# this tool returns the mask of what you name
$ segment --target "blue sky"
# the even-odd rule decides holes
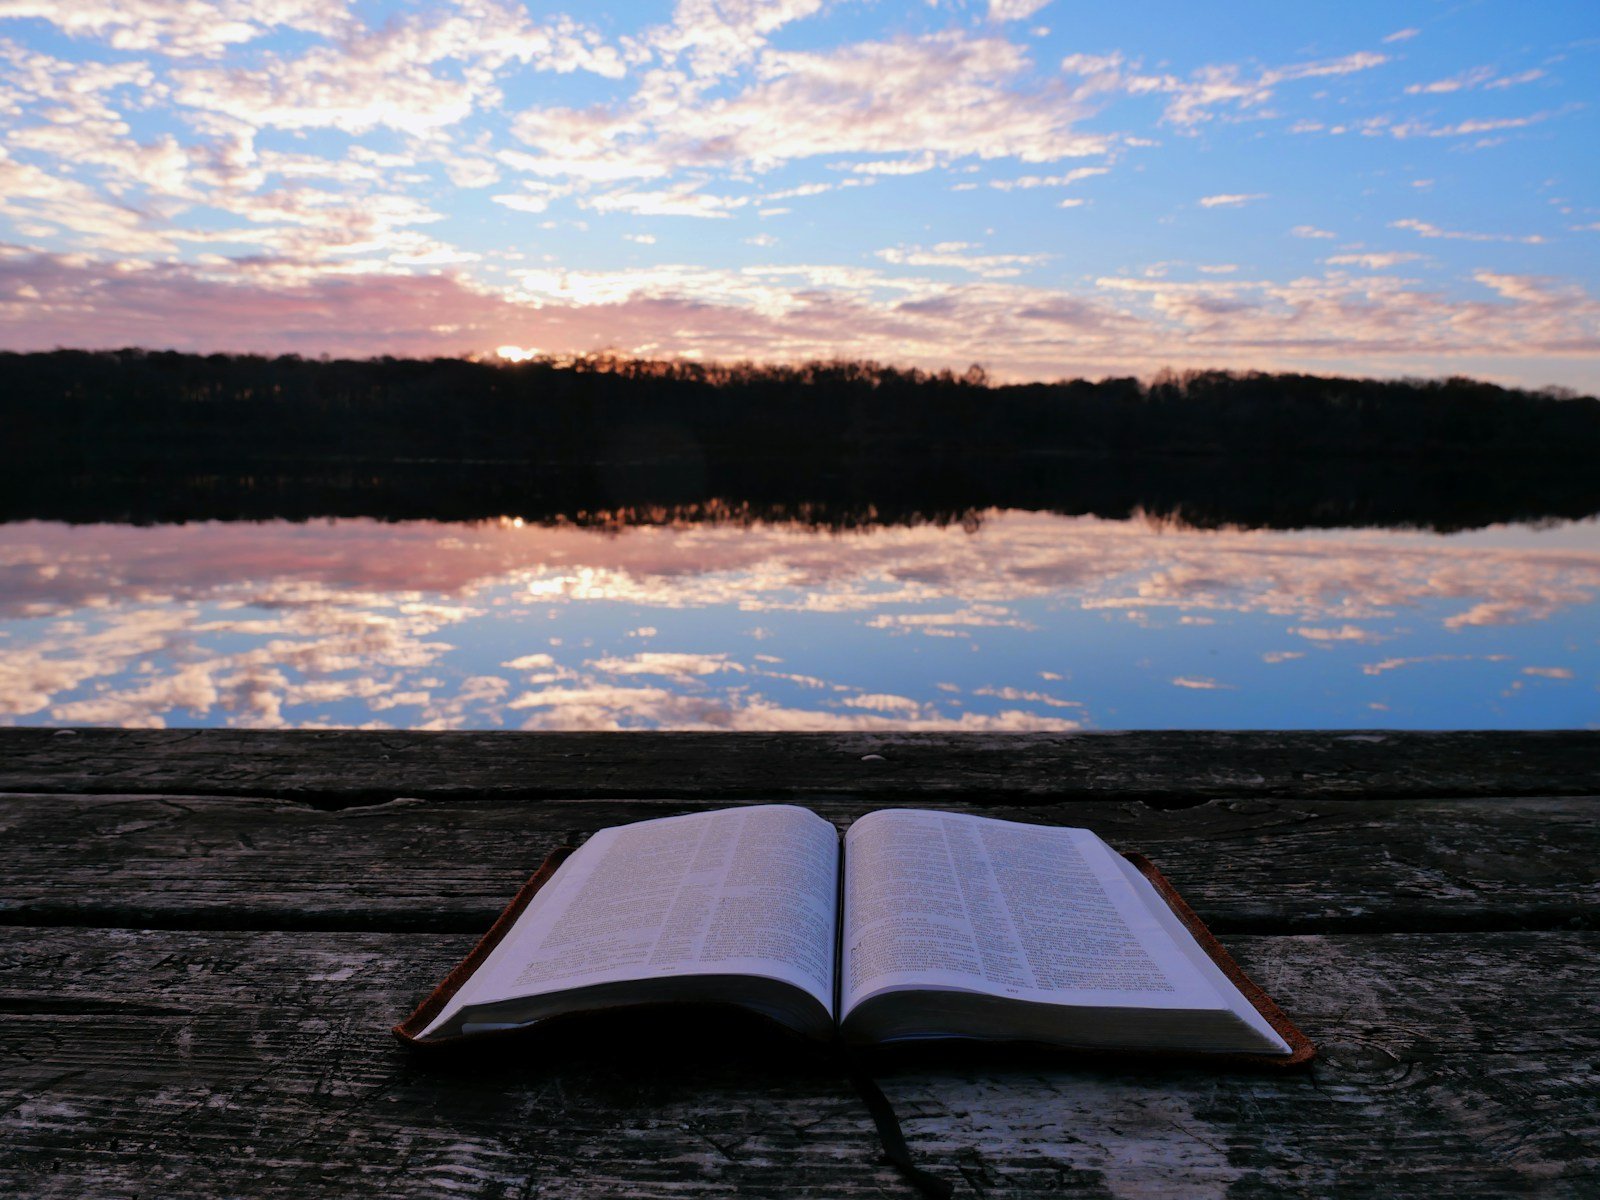
[[[1600,392],[1600,8],[1591,3],[1085,4],[1059,0],[949,0],[914,4],[738,0],[572,6],[497,0],[368,4],[341,0],[0,0],[0,347],[144,346],[344,354],[584,352],[778,360],[844,355],[937,367],[981,362],[1000,378],[1048,378],[1208,366],[1429,375],[1457,372]]]

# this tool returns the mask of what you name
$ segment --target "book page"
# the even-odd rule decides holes
[[[1120,855],[1116,855],[1117,866],[1141,900],[1172,937],[1174,942],[1199,971],[1213,986],[1232,1011],[1253,1031],[1271,1046],[1272,1051],[1287,1054],[1292,1052],[1291,1047],[1264,1016],[1233,983],[1189,933],[1183,922],[1136,867]]]
[[[952,989],[1058,1004],[1155,1008],[1216,1009],[1227,1006],[1137,896],[1115,862],[1118,857],[1091,831],[1039,826],[923,810],[881,810],[857,821],[847,834],[842,991],[844,1013],[871,996],[895,990]]]
[[[606,983],[689,975],[755,975],[782,980],[810,993],[832,1014],[839,848],[837,832],[829,822],[800,807],[767,804],[641,822],[600,831],[562,865],[506,936],[428,1030],[444,1025],[460,1008]]]

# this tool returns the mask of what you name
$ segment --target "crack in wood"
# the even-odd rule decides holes
[[[191,1015],[183,1009],[117,999],[87,999],[42,995],[32,996],[0,993],[0,1016],[43,1016],[52,1017],[103,1016],[159,1018],[166,1017],[186,1017]]]
[[[622,798],[643,793],[682,798],[728,798],[851,792],[907,797],[962,796],[973,802],[1032,794],[1058,801],[1113,793],[1169,811],[1223,795],[1414,797],[1501,794],[1575,795],[1600,792],[1600,731],[1418,733],[1172,732],[1045,734],[721,734],[638,732],[624,734],[400,733],[202,730],[174,731],[83,729],[61,739],[50,729],[0,729],[0,790],[125,792],[134,778],[167,792],[228,796],[269,790],[327,808],[382,802],[398,793],[441,799],[477,794],[556,798]],[[883,754],[885,762],[863,764],[867,752]]]

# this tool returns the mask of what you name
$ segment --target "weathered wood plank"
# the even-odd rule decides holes
[[[0,910],[10,922],[261,928],[482,929],[552,845],[579,840],[604,825],[710,807],[682,801],[612,802],[402,801],[330,812],[289,801],[176,797],[40,797],[0,797]],[[1592,919],[1600,912],[1600,801],[1572,798],[1466,801],[1234,801],[1180,811],[1152,810],[1137,802],[1088,802],[1067,807],[1008,805],[977,810],[1011,819],[1090,825],[1116,844],[1154,856],[1205,915],[1222,929],[1288,930],[1542,927]],[[842,826],[879,804],[821,797],[812,806]]]
[[[842,1081],[816,1062],[686,1046],[641,1063],[625,1039],[543,1055],[501,1053],[456,1067],[423,1064],[390,1042],[385,1029],[465,946],[463,938],[395,934],[276,934],[0,929],[0,1194],[71,1200],[84,1196],[229,1195],[404,1199],[463,1192],[482,1197],[910,1196],[877,1155],[868,1119]],[[1600,1187],[1600,1033],[1592,1014],[1600,934],[1536,934],[1233,938],[1231,947],[1323,1048],[1311,1075],[1234,1075],[1192,1069],[1140,1070],[981,1055],[894,1069],[882,1077],[917,1152],[969,1196],[1206,1197],[1257,1195],[1589,1197]]]
[[[399,800],[376,806],[327,811],[293,801],[203,797],[43,796],[0,796],[0,921],[137,927],[482,930],[549,849],[611,824],[714,807],[680,800],[632,801]],[[1550,928],[1600,925],[1600,798],[1498,798],[1444,801],[1215,800],[1193,810],[1157,810],[1135,801],[1087,801],[1072,805],[943,803],[941,807],[1042,823],[1087,825],[1118,846],[1150,855],[1217,929],[1284,932]],[[811,806],[843,827],[881,802],[821,796]]]
[[[204,730],[0,729],[0,791],[303,796],[340,804],[404,795],[622,798],[641,795],[704,798],[841,794],[979,798],[1032,795],[1059,798],[1135,796],[1182,803],[1217,797],[1600,795],[1600,731],[1418,733],[1412,732],[1148,732],[1113,734],[989,734],[405,733]]]

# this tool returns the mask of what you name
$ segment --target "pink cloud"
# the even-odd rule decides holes
[[[0,346],[45,350],[61,344],[70,328],[72,345],[366,356],[455,354],[531,345],[563,354],[611,347],[629,353],[786,361],[846,355],[937,368],[983,361],[999,379],[1145,371],[1186,359],[1307,368],[1412,371],[1432,357],[1467,354],[1508,360],[1563,355],[1593,361],[1600,350],[1600,303],[1576,288],[1532,277],[1479,273],[1500,299],[1460,302],[1381,276],[1304,278],[1285,284],[1214,276],[1198,282],[1108,277],[1079,293],[990,279],[972,282],[902,279],[857,268],[523,273],[527,287],[496,293],[453,273],[320,275],[279,260],[248,260],[213,268],[114,262],[0,249]],[[978,254],[967,266],[988,271],[1016,269],[1007,265]]]

